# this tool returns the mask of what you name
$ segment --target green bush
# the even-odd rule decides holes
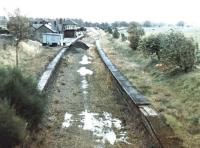
[[[111,27],[108,27],[107,32],[108,30],[108,33],[112,34],[113,32]]]
[[[23,76],[21,71],[15,68],[14,69],[8,68],[10,69],[1,69],[0,72],[0,82],[1,80],[0,89],[0,97],[3,98],[7,98],[8,100],[15,109],[17,114],[23,118],[28,122],[28,126],[30,129],[34,129],[40,123],[45,111],[45,107],[47,103],[47,99],[44,94],[38,91],[36,86],[38,85],[29,77],[25,77]]]
[[[4,100],[0,99],[0,147],[5,148],[13,147],[15,145],[23,141],[23,140],[25,136],[26,129],[26,125],[25,121],[18,116],[16,114],[14,110],[15,109],[11,109],[10,106],[6,100]]]
[[[130,42],[130,47],[134,50],[136,50],[139,44],[140,38],[145,34],[143,29],[140,24],[136,23],[137,22],[134,22],[130,23],[130,24],[128,28],[129,37],[128,38]]]
[[[186,72],[190,71],[193,67],[195,63],[196,59],[196,49],[197,47],[193,39],[191,38],[186,38],[183,33],[171,31],[163,36],[161,39],[161,43],[160,58],[161,62],[162,62],[167,65],[174,67],[178,67],[182,70]]]
[[[143,40],[140,40],[139,44],[138,49],[142,51],[145,56],[151,56],[155,54],[156,55],[158,60],[160,60],[160,56],[161,42],[162,35],[161,34],[159,35],[151,35],[142,39]]]
[[[198,126],[200,117],[200,114],[191,114],[193,115],[189,115],[187,119],[189,120],[190,124],[197,126]]]
[[[127,38],[124,33],[121,33],[121,39],[122,41],[126,41],[127,39]]]
[[[150,56],[155,54],[160,62],[166,65],[170,68],[170,67],[175,69],[178,68],[186,72],[190,71],[193,67],[196,61],[196,51],[198,47],[195,43],[192,38],[189,38],[185,37],[183,33],[171,31],[171,32],[166,33],[162,33],[155,35],[151,35],[142,39],[139,43],[139,45],[138,49],[140,49],[146,56]]]
[[[120,37],[120,33],[119,33],[117,28],[115,28],[113,34],[113,38],[118,39]]]

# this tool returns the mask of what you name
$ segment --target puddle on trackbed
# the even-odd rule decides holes
[[[62,124],[62,128],[68,128],[71,124],[73,121],[71,118],[72,116],[72,114],[66,113],[65,112],[64,121]]]
[[[91,63],[92,62],[88,60],[92,60],[92,58],[87,56],[88,55],[84,55],[82,58],[82,59],[79,63],[83,65],[86,65]]]
[[[113,145],[116,142],[123,142],[129,144],[128,139],[127,133],[124,131],[123,130],[123,126],[121,125],[121,121],[117,118],[113,118],[111,113],[105,112],[101,113],[93,113],[87,110],[85,110],[79,114],[79,119],[80,124],[78,125],[76,124],[78,129],[79,128],[92,132],[95,137],[96,135],[96,142],[105,144],[107,142]],[[62,128],[70,128],[70,126],[73,126],[76,121],[77,124],[77,117],[76,120],[72,118],[74,117],[73,115],[69,113],[65,113],[64,120],[64,121],[62,124]]]
[[[84,111],[83,111],[78,115],[80,120],[80,126],[79,124],[77,128],[81,128],[88,131],[92,132],[96,137],[96,142],[105,144],[104,143],[108,142],[112,145],[116,142],[123,142],[129,144],[128,139],[127,133],[123,130],[123,126],[122,128],[121,121],[117,118],[113,118],[111,113],[105,112],[101,113],[94,113],[89,111],[89,99],[88,94],[89,84],[87,80],[87,76],[89,76],[93,75],[93,71],[89,69],[85,66],[92,63],[92,62],[88,60],[92,60],[92,58],[91,58],[86,55],[84,55],[79,63],[82,65],[86,65],[83,67],[81,67],[76,71],[80,74],[81,78],[81,89],[84,101]],[[62,128],[70,128],[76,120],[73,119],[73,115],[69,113],[65,113],[64,120],[62,124]]]
[[[80,114],[82,120],[81,121],[81,122],[83,125],[78,126],[84,130],[86,130],[90,131],[97,137],[96,142],[98,142],[105,143],[106,141],[113,145],[116,142],[124,142],[128,144],[128,137],[126,136],[127,134],[126,132],[122,131],[123,128],[119,119],[111,117],[113,115],[107,112],[103,112],[102,114],[96,113],[92,113],[86,110]]]

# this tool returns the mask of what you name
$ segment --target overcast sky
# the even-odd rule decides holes
[[[30,17],[43,17],[56,18],[60,17],[71,18],[81,18],[87,21],[97,22],[101,22],[126,21],[137,21],[141,22],[147,20],[156,22],[160,22],[175,23],[182,20],[190,24],[196,24],[200,25],[200,0],[0,0],[0,15],[6,14],[4,10],[11,11],[16,8],[20,8],[22,12],[26,15]]]

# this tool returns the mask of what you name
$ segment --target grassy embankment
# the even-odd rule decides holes
[[[45,65],[48,64],[60,47],[56,48],[46,48],[42,47],[40,43],[32,41],[24,42],[20,42],[19,57],[19,70],[14,68],[7,68],[10,67],[15,67],[15,47],[11,44],[7,44],[5,47],[5,41],[0,41],[0,78],[1,82],[0,89],[0,112],[1,116],[0,133],[0,147],[13,147],[17,144],[22,144],[21,146],[25,144],[34,139],[35,134],[34,130],[37,130],[42,119],[45,113],[47,104],[47,99],[46,95],[40,92],[36,89],[37,83],[39,76],[45,68]]]
[[[192,72],[186,73],[179,72],[178,74],[164,72],[162,69],[158,69],[154,66],[159,62],[154,61],[154,62],[150,59],[145,59],[142,54],[138,51],[134,51],[130,49],[127,42],[121,42],[121,40],[115,40],[109,35],[105,35],[102,40],[102,44],[104,49],[112,60],[122,72],[138,89],[140,91],[149,99],[158,111],[160,113],[165,116],[167,122],[175,131],[178,136],[184,140],[184,146],[189,147],[196,147],[200,146],[200,107],[200,100],[199,102],[200,94],[200,69],[194,69]],[[185,32],[186,36],[194,36],[194,39],[200,43],[199,37],[200,29],[199,31],[189,32]],[[148,34],[152,32],[147,32]]]
[[[27,75],[31,75],[37,79],[39,74],[44,70],[46,64],[50,62],[48,61],[51,60],[56,53],[60,47],[53,47],[55,48],[49,47],[44,47],[38,42],[33,41],[29,40],[28,42],[22,42],[20,43],[19,56],[19,68]],[[15,48],[13,45],[7,44],[6,46],[2,46],[1,42],[0,45],[0,61],[1,67],[5,67],[9,66],[11,67],[15,66]]]

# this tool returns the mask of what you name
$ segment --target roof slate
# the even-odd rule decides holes
[[[77,25],[77,23],[72,20],[68,20],[70,19],[64,21],[66,22],[62,23],[65,25]]]

